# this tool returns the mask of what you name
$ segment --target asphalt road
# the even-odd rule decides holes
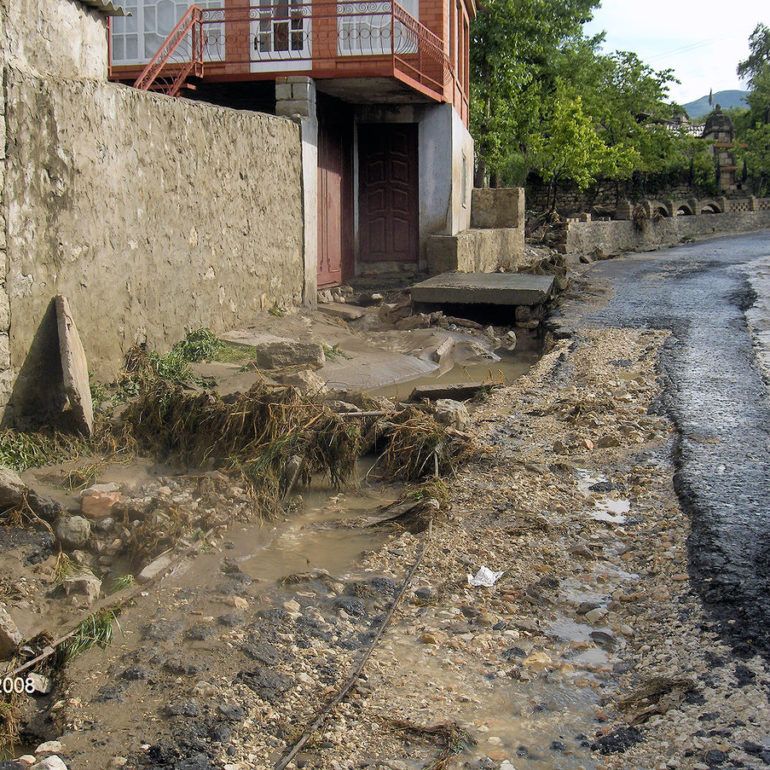
[[[770,231],[717,239],[653,253],[632,255],[592,265],[586,274],[589,281],[610,286],[609,301],[602,308],[579,301],[567,303],[554,321],[563,331],[579,331],[582,326],[601,326],[668,329],[674,334],[661,359],[666,380],[663,405],[677,427],[675,487],[681,503],[692,517],[692,532],[689,543],[689,570],[693,584],[713,618],[717,629],[739,654],[748,656],[758,652],[770,660],[770,398],[758,361],[769,354],[761,348],[768,335],[753,334],[747,325],[747,310],[754,328],[770,325],[770,304],[761,288],[770,289],[770,281],[757,281],[763,257],[765,277],[770,253]]]

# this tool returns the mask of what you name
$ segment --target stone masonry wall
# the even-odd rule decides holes
[[[13,393],[12,407],[38,374],[27,356],[53,295],[67,294],[92,370],[98,379],[112,377],[120,367],[124,352],[138,340],[162,349],[183,336],[186,328],[207,326],[217,331],[254,322],[257,311],[277,303],[300,304],[304,279],[300,128],[287,119],[214,107],[92,80],[43,77],[8,65],[5,69],[7,141],[4,188],[7,223],[7,291],[10,302],[10,362],[18,377]],[[2,322],[7,315],[0,300],[0,370],[3,364]]]
[[[107,46],[106,19],[103,15],[75,0],[0,0],[0,19],[4,25],[3,57],[7,63],[41,74],[53,74],[59,77],[78,77],[107,80]]]
[[[562,243],[558,247],[563,253],[610,256],[629,251],[644,251],[677,244],[686,239],[733,233],[743,232],[770,227],[770,209],[750,212],[730,212],[718,214],[704,214],[697,216],[683,216],[664,218],[654,222],[648,222],[642,231],[637,230],[632,221],[590,221],[586,222],[570,221],[565,226]]]

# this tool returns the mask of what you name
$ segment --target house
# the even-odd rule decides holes
[[[230,106],[296,117],[303,125],[303,179],[305,191],[306,262],[315,275],[306,275],[306,288],[335,286],[356,275],[420,269],[426,267],[428,238],[433,235],[453,236],[469,227],[473,170],[473,142],[468,129],[469,28],[475,12],[474,0],[369,0],[201,0],[194,6],[185,0],[122,0],[131,16],[111,20],[111,79],[144,88]]]

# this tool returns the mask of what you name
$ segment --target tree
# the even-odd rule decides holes
[[[513,163],[512,156],[526,155],[528,139],[540,122],[545,103],[554,90],[555,76],[552,65],[559,47],[569,37],[578,34],[600,0],[485,0],[480,6],[471,31],[470,62],[471,86],[471,130],[476,142],[479,177],[496,176]]]
[[[638,158],[633,151],[607,146],[598,134],[592,118],[583,111],[583,98],[569,94],[563,85],[559,83],[553,103],[553,113],[550,117],[548,134],[537,134],[531,137],[530,142],[535,165],[540,175],[549,185],[549,205],[552,209],[556,204],[556,186],[560,180],[566,178],[575,183],[580,190],[584,190],[596,181],[598,174],[610,176],[621,174],[630,174]]]
[[[748,79],[750,85],[752,85],[755,78],[762,70],[766,66],[770,63],[770,27],[759,22],[750,36],[749,41],[750,54],[747,59],[739,63],[737,70],[737,74],[742,78]]]

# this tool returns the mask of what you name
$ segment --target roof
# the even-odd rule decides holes
[[[122,6],[112,0],[80,0],[81,3],[97,10],[108,16],[126,16],[130,15]]]

